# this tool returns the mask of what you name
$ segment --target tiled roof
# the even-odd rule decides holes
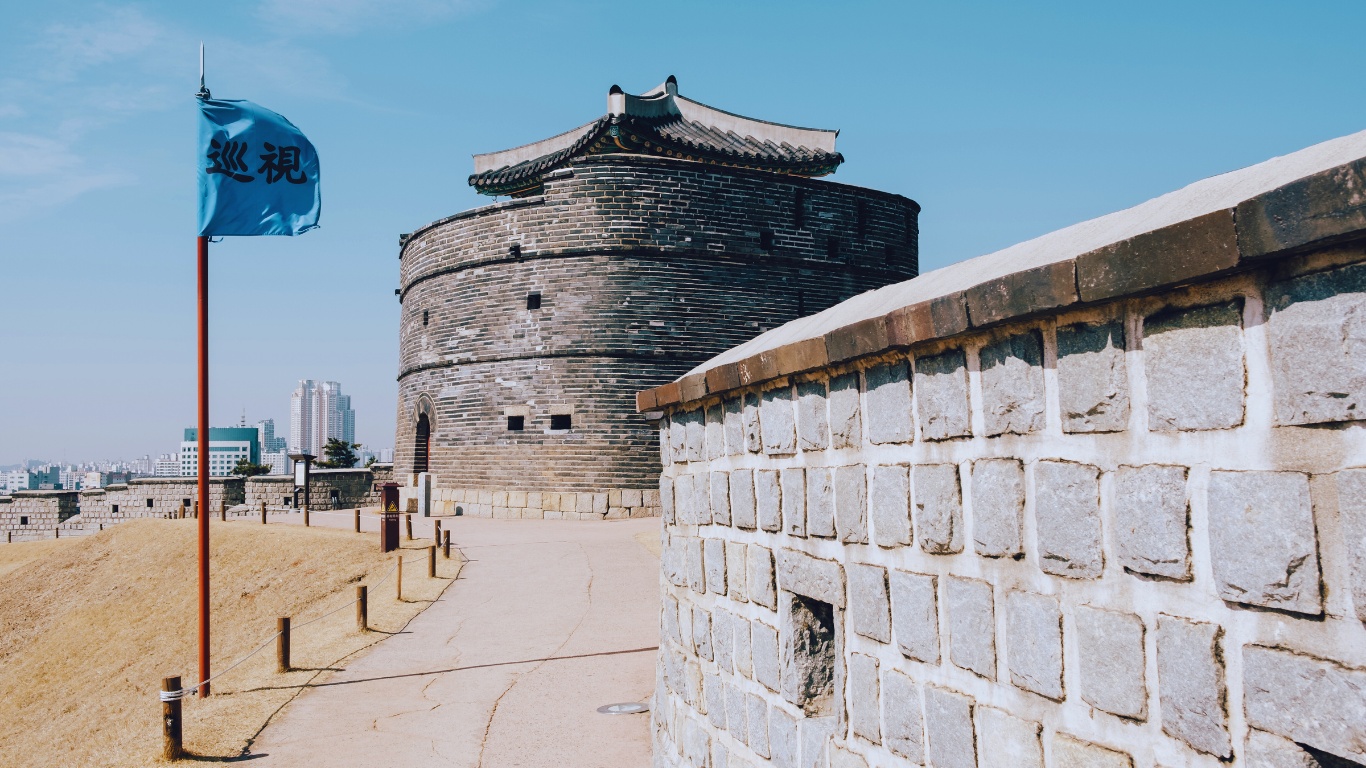
[[[608,114],[585,125],[546,140],[507,150],[475,156],[475,171],[468,182],[483,194],[517,196],[537,193],[546,174],[578,158],[600,154],[637,154],[666,157],[808,177],[831,174],[844,160],[834,147],[837,131],[786,126],[731,114],[678,95],[676,79],[671,76],[664,84],[640,96],[628,95],[614,85],[608,95]]]

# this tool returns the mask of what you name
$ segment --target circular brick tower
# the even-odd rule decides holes
[[[431,472],[433,512],[520,517],[651,515],[657,507],[658,436],[647,417],[636,413],[634,392],[673,380],[718,353],[786,321],[825,309],[856,294],[917,275],[917,203],[901,196],[813,179],[839,167],[834,131],[794,128],[733,115],[681,97],[674,78],[638,97],[612,87],[604,117],[546,141],[476,157],[471,184],[482,192],[512,198],[436,221],[400,239],[400,360],[395,469],[398,478]]]

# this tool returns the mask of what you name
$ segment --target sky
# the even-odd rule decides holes
[[[49,0],[0,6],[0,465],[38,458],[69,463],[175,451],[183,428],[195,423],[195,101],[200,40],[207,46],[207,83],[216,98],[248,98],[287,116],[309,136],[322,158],[322,227],[299,237],[230,238],[211,246],[211,423],[219,427],[271,417],[287,433],[290,392],[302,378],[339,381],[356,409],[357,439],[370,447],[392,447],[396,412],[398,236],[433,220],[489,202],[467,187],[472,155],[546,138],[602,115],[611,84],[639,94],[675,74],[684,95],[726,110],[772,121],[840,130],[837,147],[847,159],[833,180],[903,194],[921,203],[921,267],[928,271],[1149,199],[1194,181],[1366,128],[1359,59],[1366,4],[1355,2],[946,3],[942,2],[498,2],[494,0],[267,0],[125,3]]]

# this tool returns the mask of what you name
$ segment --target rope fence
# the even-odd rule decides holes
[[[302,623],[292,626],[290,617],[280,617],[278,630],[226,668],[204,680],[187,686],[180,685],[180,677],[164,678],[158,697],[163,709],[163,755],[183,755],[182,730],[181,725],[183,700],[192,696],[211,683],[236,669],[274,642],[277,649],[278,672],[291,672],[289,658],[292,632],[323,620],[349,608],[356,607],[357,625],[362,632],[368,630],[368,598],[370,589],[380,587],[392,576],[397,576],[396,599],[402,601],[402,575],[404,563],[423,559],[419,557],[405,557],[400,549],[392,565],[371,585],[358,585],[355,598]],[[435,546],[429,546],[426,553],[429,577],[435,578]]]

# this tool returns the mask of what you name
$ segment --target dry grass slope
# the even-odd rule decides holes
[[[163,677],[180,673],[186,685],[193,683],[197,662],[195,529],[193,521],[138,520],[81,539],[0,546],[0,765],[51,766],[144,766],[154,762],[160,750],[160,706],[156,695]],[[395,554],[381,555],[375,535],[284,525],[259,526],[241,522],[213,523],[213,659],[220,671],[274,634],[278,616],[291,616],[295,628],[352,600],[357,583],[373,585],[392,569]],[[185,745],[195,756],[225,758],[238,755],[271,716],[323,671],[401,628],[444,589],[459,572],[458,558],[438,561],[438,579],[428,579],[424,549],[404,550],[404,602],[395,601],[393,575],[370,592],[369,613],[372,632],[357,632],[352,607],[294,631],[291,662],[297,671],[277,675],[273,644],[214,683],[212,697],[185,701]]]

